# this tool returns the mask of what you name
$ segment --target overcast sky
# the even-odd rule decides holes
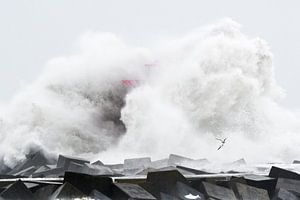
[[[266,40],[269,44],[274,55],[276,78],[280,85],[286,90],[287,96],[283,104],[293,109],[300,108],[300,96],[298,87],[300,83],[300,70],[299,66],[300,48],[300,0],[250,0],[246,1],[240,0],[136,0],[25,0],[0,0],[0,103],[7,103],[23,84],[32,82],[38,76],[47,60],[56,56],[72,54],[76,40],[82,33],[90,30],[112,32],[122,37],[130,43],[136,45],[147,45],[154,41],[170,36],[178,36],[204,25],[215,22],[220,19],[229,17],[243,25],[243,32],[253,37],[258,36]]]

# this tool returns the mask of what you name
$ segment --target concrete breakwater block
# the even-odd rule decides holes
[[[33,167],[37,169],[39,167],[44,165],[55,164],[55,160],[50,158],[47,158],[43,153],[39,152],[33,152],[35,153],[31,153],[26,156],[26,160],[25,158],[21,163],[18,164],[9,172],[6,174],[14,175],[23,170],[25,170],[29,168],[33,168]]]
[[[292,171],[280,168],[273,166],[272,167],[269,173],[269,177],[276,178],[284,178],[300,180],[300,174],[297,173]]]
[[[94,190],[97,190],[102,193],[108,196],[111,196],[112,192],[112,180],[110,177],[100,176],[94,176],[86,174],[77,173],[71,172],[66,172],[64,176],[64,182],[67,182],[71,184],[77,188],[85,194],[88,195]]]
[[[71,162],[70,163],[68,168],[67,171],[81,173],[92,175],[109,175],[113,176],[115,173],[113,170],[106,166],[102,165],[98,165],[90,164],[86,163],[82,164]]]
[[[289,191],[281,188],[277,190],[275,195],[273,199],[276,200],[299,200],[300,198],[299,199],[296,195]]]
[[[260,188],[268,191],[269,196],[271,196],[275,191],[276,184],[277,180],[274,178],[269,177],[265,176],[258,175],[252,174],[248,174],[250,175],[245,175],[242,177],[246,180],[246,184],[250,186],[257,187],[255,188]]]
[[[119,199],[146,200],[156,200],[156,198],[150,193],[144,189],[140,186],[135,184],[125,183],[114,183],[112,199]]]
[[[69,166],[71,162],[74,163],[81,164],[90,163],[90,161],[75,157],[67,156],[63,155],[59,155],[57,163],[57,168],[63,168],[68,169]]]
[[[16,199],[29,200],[33,200],[35,199],[32,193],[26,186],[22,181],[19,180],[14,183],[9,185],[0,193],[0,197],[4,198],[5,199]]]
[[[258,175],[252,174],[245,174],[247,175],[239,176],[235,176],[231,177],[229,181],[228,180],[220,181],[216,181],[216,184],[219,185],[230,188],[235,189],[236,189],[236,183],[239,183],[257,188],[265,190],[268,192],[269,196],[273,196],[271,195],[275,192],[275,188],[277,180],[277,179],[265,176]]]
[[[176,170],[172,170],[168,171],[162,171],[152,172],[148,173],[146,181],[147,182],[154,184],[163,192],[167,193],[171,191],[174,187],[178,181],[184,183],[189,184],[189,183],[185,177],[180,173]]]
[[[152,161],[150,167],[155,169],[164,168],[162,167],[166,167],[168,166],[168,162],[169,160],[170,159],[167,158],[163,159]]]
[[[89,197],[94,200],[110,200],[112,199],[108,197],[102,193],[97,190],[94,190],[90,193]]]
[[[214,174],[209,172],[204,171],[191,168],[178,165],[178,166],[175,167],[179,169],[180,170],[178,171],[183,170],[192,174],[198,175],[205,174]]]
[[[60,185],[49,185],[42,187],[37,190],[34,192],[34,196],[36,200],[48,200],[50,196],[54,193],[54,191],[58,189],[59,186],[60,188]]]
[[[49,199],[53,200],[60,199],[71,199],[87,197],[85,194],[84,194],[79,190],[71,184],[67,182],[66,181],[63,185],[56,189]]]
[[[202,183],[200,186],[199,190],[206,195],[207,198],[211,198],[221,200],[235,200],[237,199],[233,191],[230,189],[223,187],[207,182],[202,182]]]
[[[170,154],[169,156],[168,163],[169,166],[174,166],[181,165],[185,163],[192,162],[195,160],[193,159],[182,156],[174,154]]]
[[[289,179],[285,178],[278,178],[276,186],[276,189],[284,189],[294,193],[296,196],[300,197],[300,180]]]
[[[5,199],[27,199],[38,200],[84,198],[91,199],[109,200],[136,199],[161,199],[165,200],[208,199],[229,199],[266,200],[270,199],[275,200],[295,200],[299,199],[300,193],[300,175],[296,172],[289,169],[297,170],[297,164],[279,165],[287,168],[272,167],[269,173],[264,170],[263,176],[259,171],[257,174],[239,173],[232,173],[243,169],[247,169],[247,165],[243,159],[229,165],[224,163],[225,170],[221,169],[218,173],[209,173],[202,170],[215,171],[208,168],[210,165],[203,166],[204,160],[197,160],[173,154],[170,155],[168,159],[153,161],[148,157],[125,159],[123,164],[106,164],[98,160],[92,163],[88,160],[71,156],[59,155],[57,159],[49,159],[42,153],[37,152],[31,153],[14,167],[0,176],[0,200]],[[231,174],[221,172],[229,169]],[[6,167],[0,166],[0,170]],[[266,165],[270,170],[270,165]]]
[[[145,169],[147,169],[151,164],[151,158],[147,157],[143,157],[145,158],[141,158],[125,159],[124,161],[123,172],[121,172],[125,175],[135,175],[139,173]]]
[[[250,186],[241,183],[237,183],[235,184],[237,193],[236,191],[236,193],[239,200],[240,199],[244,200],[251,199],[267,200],[271,200],[270,199],[268,192],[266,190]]]
[[[189,182],[179,171],[175,170],[170,170],[166,171],[149,172],[147,176],[146,183],[141,185],[156,197],[159,199],[159,198],[164,199],[168,199],[168,195],[174,198],[175,199],[189,199],[186,197],[195,198],[200,198],[204,199],[204,194],[197,190],[191,187]]]
[[[32,167],[29,167],[18,172],[12,175],[15,176],[24,177],[28,177],[32,175],[38,168],[34,166],[30,166]]]
[[[103,166],[105,164],[99,160],[96,161],[90,164],[94,165]]]
[[[161,193],[167,194],[170,195],[174,194],[174,191],[176,187],[177,182],[181,182],[183,183],[190,184],[189,183],[185,177],[180,173],[176,170],[170,170],[166,171],[161,171],[149,172],[148,174],[145,182],[140,184],[143,188],[149,192],[158,199],[160,199]]]
[[[149,157],[143,157],[145,158],[141,158],[125,159],[124,162],[124,170],[134,169],[141,168],[148,168],[151,164],[151,158]]]
[[[45,177],[50,178],[63,177],[66,170],[64,169],[66,168],[60,167],[58,168],[53,168],[47,169],[43,171],[43,170],[39,172],[34,172],[32,175],[32,177]]]

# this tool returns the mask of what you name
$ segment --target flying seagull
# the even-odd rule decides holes
[[[228,138],[222,139],[224,140],[217,138],[215,139],[218,140],[221,142],[221,145],[219,146],[217,150],[219,150],[224,146],[227,139]]]

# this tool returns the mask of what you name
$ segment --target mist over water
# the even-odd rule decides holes
[[[173,39],[157,45],[153,48],[130,46],[112,33],[87,33],[79,39],[80,51],[74,55],[55,58],[47,63],[43,72],[37,80],[15,96],[13,100],[2,113],[0,127],[0,160],[8,165],[12,165],[31,151],[39,149],[50,155],[64,154],[80,156],[112,162],[120,161],[125,158],[136,156],[150,156],[155,159],[166,157],[170,152],[196,158],[206,158],[217,161],[230,161],[241,158],[254,162],[285,161],[299,158],[299,118],[296,113],[291,112],[280,106],[280,99],[284,97],[282,90],[276,83],[272,61],[272,54],[266,42],[259,38],[249,38],[242,33],[239,24],[230,20],[224,20],[216,24],[203,27],[181,38]],[[224,147],[218,152],[219,142],[215,138],[228,138]],[[123,80],[134,80],[125,85]]]

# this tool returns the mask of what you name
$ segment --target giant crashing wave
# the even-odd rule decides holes
[[[50,156],[60,154],[77,155],[111,161],[127,157],[144,155],[161,158],[171,153],[176,153],[199,158],[203,157],[223,161],[237,159],[243,157],[251,161],[273,161],[294,159],[299,153],[297,137],[299,126],[299,118],[293,113],[281,107],[278,102],[283,96],[282,90],[275,81],[271,52],[266,42],[258,38],[250,38],[241,33],[239,24],[230,20],[223,20],[216,24],[203,27],[181,38],[167,40],[153,48],[135,47],[128,45],[111,33],[88,33],[79,38],[80,50],[78,54],[55,58],[48,62],[43,72],[36,81],[19,92],[3,112],[0,130],[0,157],[2,163],[11,166],[23,158],[31,151],[41,150]],[[218,144],[215,137],[228,138],[222,151],[216,151]],[[134,87],[122,84],[122,80],[140,80]]]

